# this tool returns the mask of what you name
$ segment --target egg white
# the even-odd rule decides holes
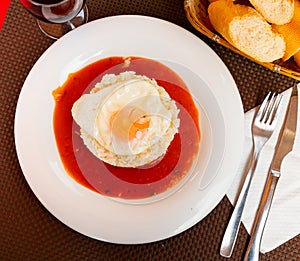
[[[123,167],[136,167],[145,165],[155,160],[165,154],[169,145],[178,131],[179,123],[178,115],[179,111],[175,103],[164,89],[157,84],[156,81],[145,76],[137,75],[133,72],[125,72],[118,75],[110,74],[104,76],[101,82],[97,84],[90,94],[83,95],[74,104],[72,110],[72,116],[81,129],[81,136],[85,144],[92,153],[100,159],[112,165]],[[140,129],[134,126],[144,126]]]

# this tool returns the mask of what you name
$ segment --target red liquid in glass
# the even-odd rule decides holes
[[[36,0],[32,1],[24,0],[20,0],[23,6],[33,15],[38,19],[45,22],[58,23],[63,23],[75,17],[81,10],[85,3],[85,0]]]

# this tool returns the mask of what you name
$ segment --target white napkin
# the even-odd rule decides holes
[[[292,152],[284,160],[281,167],[281,176],[278,182],[266,226],[265,227],[260,250],[263,253],[269,252],[285,242],[296,236],[300,233],[300,130],[300,102],[298,102],[298,114],[297,131],[294,146]],[[284,104],[280,112],[279,123],[274,133],[266,144],[261,152],[253,178],[248,197],[242,218],[242,221],[248,233],[250,234],[255,216],[260,200],[274,152],[274,148],[278,137],[281,125],[284,119],[284,112],[287,106],[292,89],[291,88],[284,92],[283,102]],[[243,155],[238,172],[231,187],[227,193],[229,200],[233,205],[237,200],[238,194],[242,186],[242,182],[246,174],[246,167],[252,147],[251,136],[251,126],[255,110],[254,108],[245,114],[245,145]],[[298,92],[300,91],[300,87],[298,84]]]

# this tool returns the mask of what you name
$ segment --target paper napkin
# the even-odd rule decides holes
[[[300,104],[298,100],[298,112],[297,129],[294,146],[292,151],[284,160],[281,167],[281,176],[278,182],[266,225],[265,227],[260,250],[263,253],[269,252],[292,238],[296,236],[300,233],[300,114]],[[248,233],[250,234],[256,213],[260,200],[274,152],[274,148],[280,131],[280,127],[284,119],[284,113],[287,107],[289,99],[292,90],[291,88],[284,92],[283,101],[284,105],[281,110],[277,127],[270,139],[265,145],[261,152],[253,178],[248,197],[242,218],[242,221]],[[246,175],[248,159],[250,155],[252,147],[251,136],[251,126],[255,109],[248,111],[245,115],[245,143],[243,155],[238,172],[227,194],[230,202],[234,205],[237,200],[238,194],[242,186],[242,182]],[[300,89],[298,84],[298,94]]]

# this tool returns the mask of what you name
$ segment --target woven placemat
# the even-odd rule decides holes
[[[12,0],[11,4],[0,35],[0,133],[1,140],[0,155],[0,260],[148,260],[226,260],[219,256],[219,247],[232,207],[225,197],[216,208],[203,220],[188,230],[172,238],[158,242],[140,245],[120,245],[107,243],[95,240],[82,235],[68,228],[49,213],[36,198],[27,184],[17,159],[14,142],[14,116],[18,97],[24,81],[31,68],[39,57],[53,42],[42,34],[37,27],[35,20],[22,7],[18,0]],[[227,50],[201,35],[191,26],[185,16],[182,0],[162,0],[110,1],[92,0],[87,2],[90,14],[90,20],[108,16],[123,14],[135,14],[152,16],[172,22],[194,33],[214,49],[228,67],[236,81],[246,111],[260,103],[267,90],[282,91],[293,85],[293,80],[269,71]],[[270,253],[261,256],[261,260],[300,260],[300,240],[298,236]],[[242,226],[232,260],[241,260],[249,237]]]

